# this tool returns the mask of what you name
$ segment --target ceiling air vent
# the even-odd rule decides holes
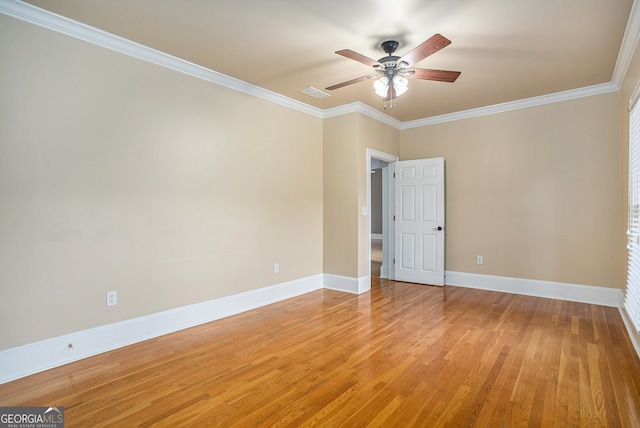
[[[300,91],[300,92],[310,96],[317,99],[322,99],[326,98],[330,96],[331,95],[313,87],[309,87]]]

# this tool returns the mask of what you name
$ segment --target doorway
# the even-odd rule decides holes
[[[377,159],[372,159],[370,172],[371,176],[371,208],[369,212],[371,225],[371,277],[380,277],[383,261],[383,180],[384,170],[388,165],[388,163]]]
[[[390,258],[393,232],[390,228],[390,220],[393,214],[389,211],[392,206],[390,202],[392,189],[389,188],[389,165],[399,160],[398,156],[371,149],[367,149],[366,163],[367,167],[367,211],[370,215],[368,217],[368,236],[366,248],[366,258],[367,274],[370,285],[372,276],[391,278]]]
[[[379,278],[396,280],[400,274],[402,281],[434,285],[444,285],[444,245],[445,235],[444,194],[444,158],[420,159],[400,162],[397,156],[367,148],[367,205],[366,210],[368,230],[366,249],[367,283],[371,286],[371,279],[375,272]],[[381,198],[382,235],[372,230],[373,208],[373,199]],[[372,176],[377,173],[381,174],[382,185],[380,190],[372,188]],[[394,222],[394,216],[399,213],[398,219]],[[394,263],[399,256],[399,266]],[[382,193],[374,195],[373,191]]]

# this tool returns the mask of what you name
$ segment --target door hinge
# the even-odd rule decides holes
[[[393,258],[393,264],[397,263],[396,262],[395,258]]]
[[[394,171],[393,176],[394,179],[396,177],[396,173]]]
[[[394,222],[396,220],[396,216],[394,214],[393,219]]]

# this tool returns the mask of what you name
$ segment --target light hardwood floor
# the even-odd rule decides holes
[[[376,279],[371,292],[358,296],[324,289],[239,315],[93,357],[0,386],[0,405],[50,405],[65,406],[66,427],[203,426],[238,427],[279,426],[316,426],[455,427],[584,426],[637,427],[640,423],[640,361],[633,350],[617,309],[577,303],[453,287],[424,286]]]
[[[381,269],[383,256],[382,241],[381,239],[371,239],[371,252],[370,256],[371,262],[371,275],[379,278]]]

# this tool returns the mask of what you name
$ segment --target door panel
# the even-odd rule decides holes
[[[423,193],[422,202],[423,203],[422,210],[423,215],[422,216],[423,222],[437,222],[437,185],[425,185],[422,189]]]
[[[401,234],[401,249],[402,249],[400,258],[401,262],[400,265],[402,269],[406,269],[413,270],[416,268],[415,263],[416,246],[415,245],[415,235],[411,234]]]
[[[436,272],[437,268],[437,254],[435,258],[433,255],[437,253],[437,237],[431,234],[429,235],[422,235],[422,252],[423,256],[422,263],[422,267],[423,271],[431,273]]]
[[[415,209],[414,209],[416,201],[415,192],[415,188],[411,186],[402,186],[401,189],[401,205],[400,207],[401,211],[400,218],[405,222],[415,222]]]
[[[417,160],[396,162],[394,183],[396,215],[395,228],[395,257],[397,261],[395,268],[395,280],[444,286],[444,158]]]

